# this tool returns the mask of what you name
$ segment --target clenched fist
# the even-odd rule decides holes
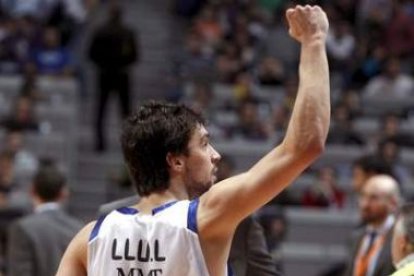
[[[321,39],[325,41],[329,26],[329,22],[325,13],[319,6],[312,6],[308,5],[304,6],[299,6],[299,5],[294,8],[291,8],[286,11],[286,15],[289,25],[289,34],[300,43],[304,43],[311,42],[315,40]]]

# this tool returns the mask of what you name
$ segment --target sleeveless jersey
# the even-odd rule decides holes
[[[186,200],[168,203],[153,210],[152,214],[140,214],[138,210],[128,207],[124,207],[112,212],[106,216],[100,217],[91,233],[88,245],[88,276],[159,276],[163,275],[170,276],[204,276],[209,275],[201,249],[197,232],[196,216],[198,204],[198,199],[191,201]]]

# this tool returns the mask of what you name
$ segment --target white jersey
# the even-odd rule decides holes
[[[196,218],[198,200],[191,201],[186,200],[169,203],[154,209],[152,215],[146,214],[140,214],[138,210],[126,207],[121,208],[99,219],[91,233],[88,245],[88,276],[159,276],[163,275],[170,276],[209,276],[198,238]]]

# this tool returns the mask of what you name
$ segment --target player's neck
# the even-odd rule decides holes
[[[167,191],[153,193],[148,196],[142,197],[140,201],[135,207],[137,209],[144,213],[151,213],[153,209],[167,203],[179,200],[183,200],[188,198],[187,196],[170,190],[165,190]]]

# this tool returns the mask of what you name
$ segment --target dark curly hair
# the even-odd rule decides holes
[[[187,154],[189,141],[194,131],[198,125],[204,125],[205,121],[202,116],[184,105],[153,101],[151,101],[142,105],[131,115],[125,120],[122,131],[121,138],[122,149],[125,161],[137,191],[140,196],[147,196],[154,192],[169,189],[169,180],[168,165],[166,159],[167,153],[180,154]]]

